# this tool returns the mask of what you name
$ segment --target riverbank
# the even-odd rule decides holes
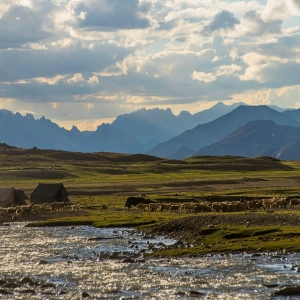
[[[87,211],[74,212],[70,211],[54,212],[46,212],[42,214],[25,216],[19,222],[29,222],[28,227],[70,226],[83,225],[91,225],[98,228],[119,227],[133,227],[141,231],[148,236],[166,236],[178,240],[174,246],[168,247],[162,250],[151,253],[150,256],[165,257],[202,255],[214,253],[246,253],[272,252],[276,251],[281,253],[290,252],[300,252],[300,214],[295,210],[279,210],[267,212],[263,211],[235,213],[206,213],[189,215],[185,214],[159,213],[146,213],[132,214],[122,211],[112,211],[108,213],[102,213],[92,214]]]
[[[262,212],[256,213],[230,214],[209,214],[198,216],[187,217],[175,220],[171,220],[165,223],[152,226],[144,229],[147,234],[154,235],[161,234],[176,239],[179,241],[176,245],[162,251],[154,253],[153,256],[163,257],[170,256],[194,256],[212,253],[257,253],[262,252],[295,253],[300,252],[300,215],[296,212],[280,212],[274,213],[266,213]]]

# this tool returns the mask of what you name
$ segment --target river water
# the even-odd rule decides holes
[[[300,255],[292,254],[282,256],[270,255],[255,256],[251,255],[219,255],[194,258],[164,259],[143,259],[143,253],[151,251],[152,246],[158,248],[163,245],[171,245],[177,241],[161,237],[150,238],[130,229],[99,229],[89,226],[67,227],[28,228],[22,223],[11,223],[11,226],[0,226],[0,284],[0,299],[80,299],[84,298],[89,299],[192,299],[199,297],[203,299],[269,299],[274,291],[281,289],[288,285],[300,285],[300,275],[296,267],[300,262]],[[300,299],[295,296],[288,299]],[[8,286],[13,282],[15,286]]]

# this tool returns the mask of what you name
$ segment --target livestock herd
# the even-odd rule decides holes
[[[278,208],[285,209],[300,205],[300,199],[296,199],[282,198],[276,197],[268,199],[243,200],[235,201],[211,202],[207,201],[199,202],[188,202],[179,204],[177,203],[162,203],[150,200],[145,198],[139,197],[129,197],[124,205],[126,206],[130,212],[134,206],[136,211],[141,212],[156,212],[160,211],[193,213],[208,212],[238,212],[250,210],[267,209],[273,209]]]
[[[163,212],[186,213],[196,213],[213,212],[217,213],[226,212],[240,212],[249,210],[270,209],[285,209],[292,208],[296,206],[300,206],[300,198],[281,198],[277,197],[265,199],[213,202],[206,201],[184,202],[186,203],[160,202],[155,201],[142,197],[128,197],[124,206],[131,212],[135,211],[138,212]],[[61,211],[66,208],[72,211],[79,211],[81,207],[80,203],[75,204],[64,202],[51,202],[53,203],[35,204],[31,204],[4,208],[0,206],[0,218],[9,218],[12,220],[17,220],[22,216],[27,216],[30,214],[34,214],[43,213],[47,211],[58,212],[56,211]],[[100,211],[108,211],[109,205],[107,204],[102,204],[98,207]]]
[[[2,217],[3,218],[8,218],[14,221],[14,220],[18,220],[19,218],[23,216],[27,216],[30,214],[34,214],[45,213],[46,211],[51,212],[58,212],[63,210],[75,211],[79,211],[82,207],[81,203],[72,204],[71,202],[54,202],[50,203],[36,204],[30,203],[32,204],[3,208],[5,207],[0,207],[0,221]],[[107,211],[109,207],[108,204],[102,204],[98,207],[100,211]]]
[[[47,211],[51,211],[55,212],[60,211],[65,207],[69,206],[73,211],[78,211],[80,208],[80,203],[75,204],[71,204],[66,202],[54,202],[50,203],[36,204],[31,203],[31,204],[12,207],[8,207],[6,208],[0,207],[0,217],[9,218],[11,218],[11,220],[16,220],[20,218],[22,216],[27,216],[30,214],[34,214],[43,213]]]

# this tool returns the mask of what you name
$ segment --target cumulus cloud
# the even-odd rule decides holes
[[[204,35],[209,35],[216,31],[234,29],[237,24],[240,24],[240,21],[235,17],[233,13],[229,12],[230,11],[223,10],[215,16],[213,20],[206,26],[203,28],[202,33]]]
[[[229,76],[231,75],[238,76],[238,72],[242,70],[242,67],[234,64],[230,64],[232,65],[225,65],[215,68],[216,69],[214,73],[197,72],[195,71],[192,73],[191,78],[194,80],[202,81],[206,83],[209,83],[217,80],[218,77],[223,76]]]
[[[97,85],[99,84],[99,80],[97,76],[94,75],[90,77],[86,80],[85,77],[80,73],[76,73],[78,74],[74,74],[74,76],[68,79],[67,78],[67,83],[72,84],[82,84],[80,83],[88,84],[92,86]]]
[[[83,82],[85,82],[85,80],[82,74],[78,73],[76,74],[74,74],[74,76],[68,79],[67,80],[68,83],[73,84]]]
[[[213,74],[212,73],[198,72],[194,71],[191,76],[192,79],[205,82],[205,83],[209,83],[214,81],[218,78]]]
[[[87,81],[88,84],[93,85],[98,85],[99,84],[99,80],[97,76],[93,75],[95,76],[89,77],[89,79]]]

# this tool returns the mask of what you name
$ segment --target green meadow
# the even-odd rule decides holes
[[[186,213],[172,213],[164,212],[148,213],[128,212],[124,207],[127,197],[145,194],[154,201],[181,203],[193,201],[210,201],[248,199],[281,196],[289,196],[300,193],[300,161],[286,162],[267,157],[252,159],[240,157],[197,157],[184,160],[169,160],[140,154],[92,153],[79,153],[50,150],[27,150],[15,148],[16,149],[0,149],[0,177],[1,187],[13,187],[23,190],[29,196],[39,183],[55,183],[62,182],[71,195],[73,203],[80,202],[82,206],[80,215],[74,215],[70,214],[61,218],[59,214],[51,213],[46,221],[31,223],[27,226],[90,225],[101,227],[128,226],[146,228],[172,220],[188,216]],[[265,233],[266,241],[258,235],[249,234],[254,231],[265,231],[267,227],[252,228],[246,229],[242,226],[224,226],[220,224],[217,230],[198,239],[192,237],[190,241],[193,247],[186,249],[169,250],[165,251],[166,255],[235,251],[253,251],[261,248],[268,250],[282,249],[297,251],[295,243],[300,244],[300,230],[296,227],[281,226],[277,231]],[[235,239],[226,238],[230,232],[244,232]],[[99,208],[104,202],[110,206],[108,212],[101,212]],[[290,210],[277,210],[277,214],[289,214]],[[298,210],[294,210],[292,214],[298,214]],[[257,214],[264,213],[257,210]]]

